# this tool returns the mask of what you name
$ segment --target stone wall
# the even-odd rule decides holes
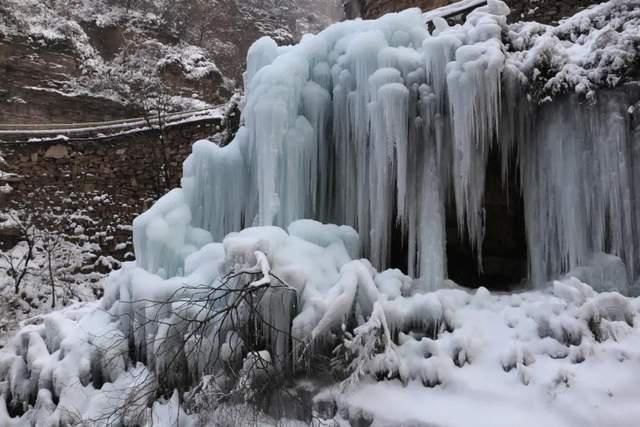
[[[556,24],[562,19],[572,16],[578,12],[596,4],[602,3],[602,1],[592,0],[511,0],[507,2],[511,9],[510,21],[535,21],[547,24]]]
[[[536,21],[548,24],[554,24],[563,18],[571,16],[587,7],[602,2],[595,0],[505,0],[512,10],[510,17],[511,21],[525,20],[530,21]],[[424,10],[429,10],[454,2],[454,0],[349,0],[344,3],[347,16],[352,17],[360,16],[367,19],[377,18],[383,14],[397,11],[412,7],[419,7]]]
[[[222,127],[222,119],[210,119],[168,128],[165,148],[169,182],[165,182],[162,165],[163,153],[157,133],[146,132],[86,141],[77,141],[61,139],[43,142],[3,143],[0,148],[11,172],[21,176],[8,183],[12,188],[11,192],[0,196],[0,210],[19,209],[34,216],[34,222],[43,227],[54,227],[59,231],[78,239],[100,244],[103,255],[110,255],[119,259],[132,258],[131,224],[134,218],[145,210],[166,191],[179,185],[182,174],[182,163],[190,153],[193,142],[213,134]]]

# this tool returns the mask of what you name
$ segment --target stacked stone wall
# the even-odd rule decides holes
[[[8,193],[0,193],[0,211],[15,209],[33,217],[34,223],[41,227],[52,228],[71,237],[100,244],[102,255],[109,255],[119,259],[132,258],[131,223],[136,216],[144,211],[160,196],[170,189],[179,186],[182,173],[182,163],[190,153],[193,142],[213,134],[221,128],[222,119],[213,119],[168,128],[166,142],[163,149],[156,132],[144,132],[84,141],[59,139],[55,140],[0,144],[1,153],[10,169],[5,171],[18,175],[5,182],[12,188]],[[0,236],[0,241],[10,242],[10,236]],[[163,167],[165,157],[167,161]]]

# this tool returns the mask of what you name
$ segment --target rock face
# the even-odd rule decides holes
[[[153,1],[101,0],[58,2],[42,2],[38,0],[8,0],[0,4],[0,72],[3,82],[0,92],[0,123],[63,123],[106,120],[131,117],[140,103],[136,98],[142,87],[158,84],[170,97],[172,110],[187,110],[225,102],[236,88],[242,87],[242,75],[247,49],[257,39],[268,34],[282,44],[292,43],[305,32],[316,31],[341,18],[342,9],[335,0],[223,0],[211,1],[201,0]]]
[[[564,17],[571,16],[577,12],[600,2],[596,0],[566,0],[561,1],[553,0],[506,0],[512,11],[510,18],[512,22],[521,20],[541,22],[547,24],[554,24]],[[455,2],[455,0],[347,0],[345,4],[345,13],[350,17],[360,16],[367,19],[376,18],[386,13],[399,11],[411,7],[419,7],[423,10],[429,10]]]
[[[0,123],[64,123],[122,119],[130,116],[135,112],[119,103],[106,98],[80,94],[73,95],[65,94],[62,82],[81,76],[78,60],[69,46],[59,45],[51,48],[32,46],[27,39],[17,39],[8,40],[0,40],[0,73],[3,77],[2,86],[0,90]]]

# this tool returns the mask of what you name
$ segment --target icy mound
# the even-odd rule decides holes
[[[575,425],[559,417],[564,405],[570,403],[576,412],[624,420],[639,361],[640,335],[637,329],[638,302],[615,293],[598,294],[575,278],[556,283],[547,291],[511,295],[491,295],[484,287],[475,292],[451,289],[426,294],[419,291],[424,285],[394,269],[378,273],[367,260],[353,260],[348,248],[358,248],[357,235],[351,229],[304,221],[292,224],[289,233],[274,227],[253,228],[228,235],[222,243],[211,243],[187,257],[181,269],[185,275],[165,280],[131,263],[111,276],[104,299],[98,304],[75,308],[47,316],[43,324],[27,326],[0,353],[0,421],[5,425],[62,426],[82,421],[91,425],[163,425],[170,420],[186,427],[197,421],[197,414],[187,415],[176,389],[185,392],[211,376],[217,395],[231,396],[257,381],[251,367],[256,362],[268,364],[258,372],[289,376],[331,369],[344,379],[345,395],[337,398],[338,419],[364,413],[369,417],[405,421],[409,418],[449,425],[467,425],[456,416],[446,420],[436,413],[394,410],[379,400],[376,408],[362,396],[394,390],[396,396],[404,396],[409,390],[425,399],[445,399],[455,406],[481,401],[488,394],[510,412],[523,413],[530,398],[536,400],[536,409],[556,425]],[[314,355],[327,354],[337,346],[332,363],[320,362]],[[585,416],[585,425],[601,425]],[[600,414],[598,404],[609,409]],[[492,425],[511,425],[495,421]]]
[[[404,249],[410,277],[422,277],[425,289],[438,290],[447,276],[445,217],[456,218],[460,235],[472,243],[480,263],[485,229],[484,193],[489,152],[501,154],[504,185],[519,185],[524,199],[530,280],[536,286],[577,268],[588,266],[599,253],[618,257],[625,266],[627,279],[615,289],[623,291],[638,278],[640,269],[640,151],[636,148],[638,120],[632,113],[640,98],[640,86],[591,93],[589,104],[581,94],[566,95],[541,106],[531,94],[559,93],[574,88],[579,92],[603,85],[621,83],[637,59],[638,10],[633,2],[614,1],[581,14],[557,27],[506,25],[507,6],[499,0],[471,12],[464,24],[451,27],[438,17],[430,34],[418,9],[387,15],[376,21],[339,22],[318,35],[308,35],[296,46],[278,47],[272,39],[262,38],[250,49],[245,77],[247,92],[242,127],[234,141],[224,148],[203,140],[195,144],[192,156],[185,162],[182,188],[174,191],[136,221],[134,229],[137,263],[150,272],[165,277],[184,274],[179,268],[187,257],[205,244],[245,227],[273,225],[285,228],[293,221],[305,218],[353,227],[360,233],[362,252],[378,270],[390,266],[392,243]],[[540,89],[541,78],[551,86]]]

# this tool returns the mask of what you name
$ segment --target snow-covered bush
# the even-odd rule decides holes
[[[575,91],[592,98],[598,88],[616,86],[625,80],[632,80],[639,56],[640,3],[635,0],[625,1],[610,1],[590,8],[562,22],[556,27],[533,23],[517,23],[509,28],[508,41],[514,52],[512,59],[537,89],[537,99],[542,100],[549,96]]]

